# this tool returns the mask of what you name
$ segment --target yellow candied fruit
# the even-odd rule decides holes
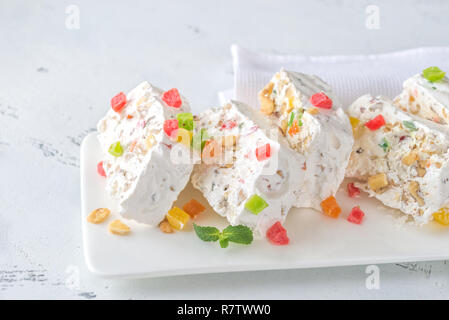
[[[434,220],[444,225],[447,226],[449,225],[449,209],[447,208],[442,208],[437,211],[438,212],[433,213]]]
[[[192,138],[192,131],[187,130],[183,128],[178,128],[177,133],[177,142],[180,143],[184,144],[185,146],[190,147]]]
[[[361,121],[357,118],[353,117],[349,117],[350,123],[353,129],[353,130],[357,127],[360,122]]]
[[[174,228],[178,230],[179,230],[183,229],[186,224],[189,220],[191,216],[181,209],[177,207],[172,207],[168,212],[166,216],[167,219],[170,225]]]

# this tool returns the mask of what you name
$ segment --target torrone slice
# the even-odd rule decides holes
[[[173,149],[181,145],[177,142],[178,125],[177,116],[189,114],[190,108],[186,100],[174,89],[164,92],[146,82],[142,82],[126,96],[126,103],[123,108],[117,111],[109,110],[106,116],[98,122],[99,139],[104,155],[103,165],[106,175],[106,190],[114,198],[118,199],[121,207],[120,212],[124,217],[146,224],[155,225],[161,221],[187,183],[189,179],[193,166],[190,162],[174,163],[171,159],[170,154]]]

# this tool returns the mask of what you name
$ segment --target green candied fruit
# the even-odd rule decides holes
[[[192,141],[192,146],[195,150],[199,150],[203,151],[204,147],[206,143],[210,138],[205,128],[201,128],[201,131],[194,134]]]
[[[381,144],[378,145],[385,151],[383,152],[387,152],[387,150],[388,150],[390,146],[388,142],[384,137]]]
[[[412,121],[403,121],[403,123],[404,127],[405,127],[410,131],[416,131],[418,130],[415,125]]]
[[[288,124],[288,128],[292,126],[295,116],[295,114],[293,111],[290,116]]]
[[[112,155],[116,157],[118,157],[122,155],[123,153],[123,148],[120,143],[119,141],[114,143],[109,147],[109,148],[108,152]]]
[[[445,76],[445,72],[443,72],[440,68],[433,66],[435,67],[430,67],[423,70],[422,74],[424,78],[431,82],[434,82],[443,79]]]
[[[256,215],[260,213],[262,211],[267,207],[268,207],[268,203],[261,197],[255,194],[249,198],[245,204],[245,209]]]
[[[176,115],[176,117],[178,121],[179,128],[183,128],[189,131],[192,131],[194,127],[193,117],[192,113],[180,113]]]

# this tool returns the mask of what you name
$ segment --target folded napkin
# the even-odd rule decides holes
[[[373,95],[382,95],[393,98],[401,91],[404,80],[430,66],[437,66],[449,74],[449,47],[440,47],[420,48],[384,54],[337,56],[312,56],[267,54],[253,52],[232,44],[231,49],[233,61],[234,77],[234,90],[223,91],[218,94],[221,104],[232,98],[255,107],[259,106],[257,94],[271,78],[282,67],[288,70],[317,75],[330,84],[345,107],[351,104],[355,99],[364,94],[369,93]]]

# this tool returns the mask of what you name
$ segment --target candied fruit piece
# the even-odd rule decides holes
[[[334,196],[330,196],[321,202],[321,206],[324,213],[325,214],[333,218],[338,218],[339,214],[341,213],[341,209],[337,202],[336,198]]]
[[[433,216],[435,220],[441,224],[448,226],[449,224],[449,209],[447,208],[440,208],[437,212],[433,213]]]
[[[316,107],[327,109],[331,109],[332,107],[332,101],[325,93],[321,92],[315,94],[310,97],[310,103]]]
[[[177,89],[175,88],[173,88],[163,93],[162,98],[162,99],[167,105],[172,107],[177,108],[181,107],[182,103],[182,101],[179,93]]]
[[[176,119],[167,119],[169,120],[165,120],[163,128],[165,133],[171,138],[177,138],[178,124],[178,120]]]
[[[201,213],[206,209],[201,203],[194,199],[191,199],[190,201],[183,206],[183,210],[191,216],[191,218],[194,218]]]
[[[237,126],[237,122],[233,120],[230,120],[226,122],[221,126],[221,130],[225,130],[226,129],[230,130]]]
[[[423,70],[422,74],[424,78],[431,82],[434,82],[443,79],[445,76],[445,72],[443,72],[440,68],[433,66],[434,67],[430,67]]]
[[[295,120],[290,127],[288,131],[289,135],[292,136],[299,132],[300,129],[296,120]]]
[[[191,132],[193,131],[189,131],[183,128],[179,128],[177,131],[177,142],[180,143],[184,144],[186,147],[190,147],[193,133]]]
[[[360,208],[361,207],[357,206],[353,208],[352,209],[347,219],[350,222],[357,224],[361,224],[362,221],[365,214],[364,213]]]
[[[268,203],[261,197],[256,194],[254,194],[249,198],[245,204],[245,209],[256,215],[260,213],[262,211],[267,207],[268,207]]]
[[[280,222],[279,221],[274,224],[267,230],[266,235],[267,238],[272,244],[277,245],[287,245],[289,242],[289,238],[288,238],[286,229],[282,226]]]
[[[349,117],[350,123],[353,129],[353,130],[357,127],[360,122],[361,121],[357,118],[353,117]]]
[[[110,154],[116,157],[118,157],[122,155],[124,151],[123,152],[123,147],[121,145],[119,141],[112,144],[111,145],[108,151]]]
[[[348,183],[347,185],[347,189],[349,197],[354,198],[359,196],[360,194],[360,189],[355,186],[354,183]]]
[[[181,209],[177,207],[172,207],[168,212],[166,216],[167,219],[170,225],[174,228],[178,230],[179,230],[183,229],[186,224],[189,220],[190,219],[190,215],[185,212]]]
[[[386,124],[384,117],[381,115],[379,115],[374,118],[366,122],[365,125],[368,128],[373,131],[376,130],[385,125],[385,122]]]
[[[126,95],[122,92],[120,92],[111,99],[111,106],[114,111],[118,113],[120,113],[123,109],[125,106],[127,101],[126,99]]]
[[[262,161],[267,159],[270,158],[271,154],[271,147],[269,143],[266,144],[266,145],[259,147],[255,150],[256,156],[258,161]]]
[[[192,113],[180,113],[176,115],[176,117],[178,121],[178,126],[179,128],[183,128],[186,130],[192,131],[194,127],[193,117]]]
[[[414,132],[412,131],[416,131],[418,130],[415,124],[413,123],[415,122],[409,121],[403,121],[404,128],[405,126],[408,130]]]
[[[100,176],[106,177],[106,174],[103,167],[103,161],[100,161],[97,165],[97,171]]]

